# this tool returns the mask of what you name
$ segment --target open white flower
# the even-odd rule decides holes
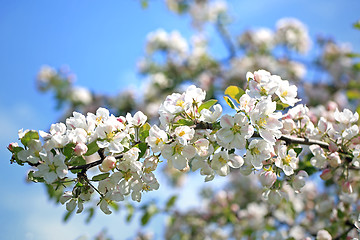
[[[253,139],[250,143],[247,149],[245,159],[247,163],[251,163],[254,167],[256,169],[261,169],[263,166],[263,161],[268,160],[271,156],[272,151],[273,153],[273,148],[271,144],[270,145],[267,141],[260,139]]]
[[[297,94],[297,87],[294,85],[290,85],[288,81],[287,80],[283,80],[279,77],[278,81],[279,81],[278,87],[275,93],[279,97],[282,102],[291,106],[293,106],[300,100],[296,98]]]
[[[327,159],[324,151],[319,145],[315,144],[316,145],[311,145],[309,148],[314,156],[310,159],[310,163],[315,167],[320,168],[324,168],[326,165]]]
[[[147,120],[147,116],[145,115],[140,111],[139,111],[135,113],[132,117],[130,113],[127,113],[126,117],[127,123],[128,121],[129,126],[139,127],[143,125],[144,125]]]
[[[245,148],[246,140],[250,138],[253,135],[254,131],[253,127],[249,123],[247,117],[242,113],[238,113],[233,116],[228,115],[224,115],[220,120],[221,129],[216,133],[216,137],[220,140],[221,145],[228,149],[234,148],[241,149]]]
[[[178,142],[174,142],[168,145],[165,145],[161,152],[163,157],[168,160],[169,165],[174,167],[179,170],[182,170],[188,167],[188,161],[194,157],[196,153],[196,151],[194,147],[190,145],[183,145]]]
[[[149,145],[154,153],[156,153],[160,151],[168,140],[168,137],[165,131],[161,130],[157,125],[155,125],[151,127],[149,131],[149,135],[146,139],[146,141]]]
[[[190,126],[180,126],[176,128],[174,132],[179,142],[184,145],[187,145],[188,141],[189,141],[194,137],[195,131],[194,129],[189,127]]]
[[[225,176],[229,174],[230,172],[230,168],[228,167],[237,168],[241,167],[244,163],[243,157],[233,154],[228,155],[227,151],[221,151],[219,152],[214,154],[214,155],[211,162],[211,168],[215,170],[215,172],[221,176]]]
[[[52,183],[58,178],[62,179],[62,178],[66,177],[67,173],[68,173],[68,169],[64,162],[65,158],[65,156],[60,153],[59,153],[55,155],[51,152],[42,151],[40,154],[41,160],[44,162],[37,166],[38,170],[34,174],[35,177],[43,177],[46,183],[50,184]]]
[[[291,149],[288,151],[287,152],[287,147],[284,145],[278,145],[277,150],[278,157],[275,159],[275,165],[280,168],[284,171],[285,175],[289,176],[293,174],[295,169],[297,168],[297,164],[298,160],[296,153],[293,149]]]
[[[278,120],[282,117],[281,112],[275,112],[276,108],[276,103],[271,101],[271,97],[267,97],[269,98],[263,99],[257,103],[253,111],[250,112],[249,117],[250,115],[251,124],[258,130],[261,137],[270,143],[274,144],[276,140],[282,135],[280,130],[283,126],[282,122]]]

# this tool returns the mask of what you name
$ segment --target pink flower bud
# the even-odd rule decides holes
[[[88,150],[88,147],[83,143],[77,143],[77,144],[74,149],[75,154],[78,156],[84,155]]]
[[[332,101],[330,101],[329,103],[328,101],[327,107],[328,111],[334,111],[338,108],[338,104],[336,102]]]
[[[320,174],[320,178],[324,180],[324,181],[328,180],[332,178],[332,174],[331,169],[324,169],[321,175]]]
[[[13,151],[15,147],[19,147],[18,143],[13,143],[15,142],[11,143],[8,145],[8,150],[12,152],[13,152]]]
[[[350,182],[348,181],[347,181],[343,183],[342,186],[342,191],[345,193],[349,193],[349,194],[353,193],[353,190]]]
[[[121,116],[117,118],[117,122],[118,121],[121,123],[125,124],[126,120],[126,118],[122,116]]]
[[[341,160],[338,152],[333,152],[335,153],[331,153],[328,157],[330,166],[334,168],[335,168],[341,164]]]
[[[331,240],[332,238],[332,237],[329,232],[323,229],[321,230],[319,230],[316,237],[317,240]]]
[[[297,175],[296,175],[292,184],[293,188],[297,191],[299,191],[305,184],[305,182],[308,177],[308,175],[306,171],[300,170],[302,171],[299,171]]]
[[[116,160],[114,156],[107,156],[103,161],[100,167],[99,168],[101,172],[107,172],[114,168],[116,163]]]
[[[266,187],[270,188],[275,182],[277,179],[277,177],[275,173],[271,171],[265,171],[267,172],[262,172],[260,175],[260,181],[263,186]]]
[[[337,143],[336,145],[334,142],[330,142],[329,145],[329,150],[332,152],[336,152],[338,149]]]

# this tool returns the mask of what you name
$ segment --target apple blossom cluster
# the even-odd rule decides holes
[[[310,161],[313,167],[323,170],[321,178],[326,179],[334,178],[339,184],[344,192],[351,194],[353,181],[347,172],[338,173],[339,166],[360,168],[360,148],[358,120],[359,116],[346,109],[341,112],[335,109],[333,122],[321,117],[316,125],[311,121],[308,108],[302,104],[298,104],[297,87],[285,80],[264,70],[258,70],[253,73],[247,72],[247,87],[245,91],[235,86],[228,87],[225,91],[225,101],[236,112],[232,115],[228,114],[222,115],[223,110],[216,100],[207,100],[205,91],[193,85],[189,86],[185,92],[169,94],[159,108],[159,125],[150,125],[142,111],[117,117],[104,108],[100,108],[94,113],[83,114],[76,112],[63,123],[52,124],[49,131],[20,130],[19,135],[23,148],[16,143],[12,143],[7,147],[13,154],[11,161],[23,165],[27,163],[34,168],[29,174],[30,180],[56,186],[64,186],[66,190],[60,200],[69,211],[83,212],[83,202],[90,201],[95,191],[101,196],[97,204],[104,213],[111,214],[109,207],[113,201],[118,202],[129,196],[135,201],[140,201],[143,192],[156,190],[160,187],[154,172],[163,157],[169,165],[180,171],[196,170],[200,169],[200,174],[205,176],[205,181],[212,181],[216,175],[227,176],[232,168],[240,168],[241,173],[248,175],[258,170],[260,181],[264,187],[263,198],[274,204],[279,204],[282,199],[287,197],[282,188],[286,183],[299,193],[304,186],[309,173],[299,167],[299,155],[307,144],[312,155]],[[101,173],[86,172],[96,166]]]

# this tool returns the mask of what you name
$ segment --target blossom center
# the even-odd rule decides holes
[[[180,138],[181,137],[185,135],[185,131],[181,131],[179,134]]]
[[[146,184],[144,184],[142,188],[142,190],[149,191],[150,190],[150,186]]]
[[[226,161],[221,155],[218,160],[220,163],[225,164],[227,163],[227,159]]]
[[[288,91],[284,90],[286,91],[282,92],[281,96],[282,94],[282,97],[286,97],[288,95]]]
[[[107,135],[106,135],[109,140],[110,138],[110,140],[114,138],[115,134],[116,135],[114,131],[107,133]]]
[[[157,138],[155,142],[156,146],[157,145],[161,142],[162,142],[162,139],[161,138]]]
[[[230,129],[235,133],[241,132],[241,126],[237,124],[236,124]]]
[[[176,105],[177,106],[183,107],[184,105],[184,101],[182,100],[177,100]]]
[[[264,127],[266,125],[267,121],[266,117],[262,118],[260,118],[258,122],[258,124],[260,127]]]
[[[131,177],[132,176],[130,172],[130,171],[126,172],[125,171],[123,178],[124,176],[124,178],[127,182]]]
[[[252,155],[256,155],[260,154],[260,152],[258,148],[252,148],[251,151]]]
[[[288,165],[289,164],[291,160],[291,156],[289,154],[283,159],[283,163]]]
[[[100,116],[96,118],[97,125],[98,123],[99,125],[102,121],[102,116]]]
[[[176,145],[174,148],[174,154],[177,153],[181,155],[183,148],[184,147],[180,145]]]

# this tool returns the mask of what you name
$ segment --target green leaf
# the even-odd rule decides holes
[[[360,30],[360,20],[356,22],[353,24],[353,27]]]
[[[146,210],[141,219],[141,223],[143,226],[147,224],[151,218],[152,217],[157,213],[158,213],[158,209],[157,209],[156,205],[152,204],[148,206],[147,205]]]
[[[212,99],[207,101],[203,103],[202,103],[198,109],[199,114],[201,111],[201,110],[206,109],[210,109],[210,107],[211,107],[218,101],[214,99]]]
[[[95,176],[90,180],[95,181],[100,181],[105,179],[110,175],[109,171],[108,173],[103,173]]]
[[[238,103],[240,98],[245,92],[244,90],[236,86],[230,86],[227,88],[226,89],[224,93],[232,98]]]
[[[66,145],[63,150],[63,154],[65,155],[67,159],[70,159],[72,156],[74,152],[75,143],[74,145],[74,143],[70,143]]]
[[[276,103],[276,110],[280,110],[279,111],[286,109],[288,106],[289,108],[289,105],[281,102],[277,102],[279,103]]]
[[[148,0],[141,0],[141,7],[144,9],[148,8]]]
[[[172,206],[174,206],[175,203],[178,197],[177,195],[172,195],[174,196],[170,197],[166,204],[166,208],[167,212]]]
[[[83,155],[88,156],[89,156],[93,154],[99,150],[99,148],[96,142],[97,141],[95,141],[91,142],[91,143],[87,145],[88,149],[88,151]]]
[[[224,98],[227,103],[232,109],[236,109],[235,105],[231,99],[229,97],[225,96],[224,97]]]
[[[126,206],[128,210],[128,214],[126,218],[126,221],[129,222],[130,222],[133,216],[134,212],[134,208],[131,204],[127,204]]]
[[[140,143],[134,146],[140,149],[140,151],[138,159],[139,160],[143,157],[146,152],[146,151],[148,147],[147,143],[143,142]]]
[[[79,166],[84,165],[86,164],[86,160],[81,156],[77,156],[70,159],[72,160],[69,161],[69,165],[72,166]]]
[[[194,122],[192,120],[186,119],[182,119],[178,120],[175,124],[177,125],[181,125],[181,126],[185,125],[186,126],[190,126],[194,125]]]
[[[86,219],[86,221],[85,219],[86,223],[89,223],[94,215],[94,211],[95,212],[93,207],[89,208],[86,210],[90,213],[89,214]]]
[[[294,148],[294,152],[295,151],[297,155],[296,154],[297,158],[302,151],[302,148]]]
[[[141,141],[145,141],[145,140],[149,135],[149,131],[151,127],[149,123],[148,123],[144,124],[144,125],[140,127],[139,131],[140,139]]]
[[[39,139],[39,135],[37,131],[31,130],[27,132],[23,137],[22,139],[21,137],[21,141],[24,146],[27,146],[30,141],[34,139],[37,140]]]
[[[359,91],[355,89],[351,90],[348,90],[346,93],[348,98],[351,100],[359,99],[360,97],[360,91]]]
[[[66,222],[67,222],[72,215],[74,211],[69,211],[71,212],[67,212],[64,216],[63,221]]]

